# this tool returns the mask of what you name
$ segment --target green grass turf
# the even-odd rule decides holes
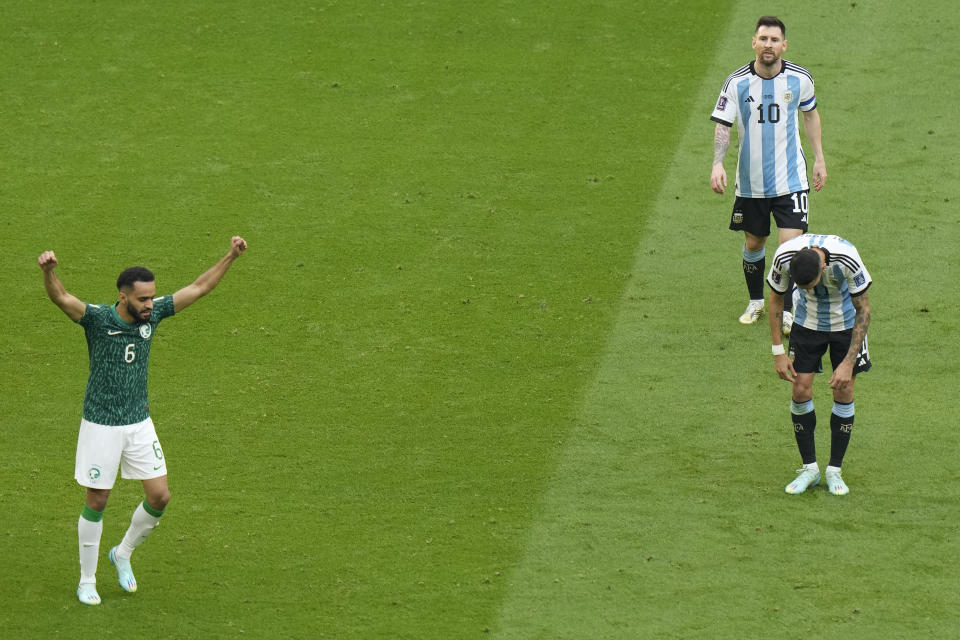
[[[889,49],[921,54],[906,32],[896,32],[887,6],[870,3],[834,21],[841,27],[882,35],[858,53],[864,57],[840,66],[829,48],[838,34],[824,26],[821,11],[783,16],[796,40],[791,57],[815,71],[823,65],[841,77],[818,84],[831,177],[827,189],[811,198],[814,230],[839,233],[856,241],[875,278],[871,343],[877,369],[859,382],[855,436],[844,468],[853,493],[839,501],[821,489],[795,498],[782,493],[797,458],[787,420],[789,388],[773,376],[766,324],[750,329],[716,322],[717,310],[732,320],[742,308],[735,242],[717,242],[717,225],[701,214],[719,206],[710,191],[686,192],[693,175],[702,180],[708,128],[696,111],[659,199],[640,247],[605,358],[532,531],[524,562],[516,572],[497,630],[503,638],[658,637],[806,637],[823,634],[862,638],[954,635],[957,603],[950,557],[956,548],[957,514],[949,456],[958,443],[949,418],[957,407],[944,382],[956,376],[956,318],[925,272],[937,271],[936,282],[950,282],[957,272],[956,232],[946,225],[957,185],[936,160],[954,134],[938,129],[950,101],[928,85],[916,91],[930,110],[927,123],[889,115],[900,107],[889,85],[852,82]],[[748,56],[747,40],[736,27],[764,9],[735,11],[729,38],[718,55],[717,78]],[[675,291],[660,282],[691,283],[683,324],[677,323]],[[820,379],[814,393],[822,426],[830,414],[830,392]],[[687,219],[691,231],[677,248],[675,219]],[[868,168],[881,157],[892,157],[898,169]],[[682,260],[689,247],[702,247],[704,259]],[[821,456],[829,446],[828,429],[820,428]],[[896,118],[896,130],[878,125]],[[936,266],[920,263],[926,255],[934,258]]]
[[[792,58],[815,72],[831,181],[813,200],[813,229],[844,234],[858,245],[874,276],[874,372],[861,383],[847,474],[853,493],[842,502],[818,492],[792,500],[781,493],[797,457],[784,420],[789,391],[772,374],[766,330],[733,324],[743,304],[735,235],[724,231],[731,199],[709,193],[710,109],[724,75],[750,58],[749,31],[764,5],[716,8],[711,3],[318,3],[309,7],[238,2],[229,10],[188,4],[22,5],[5,15],[10,46],[0,73],[5,89],[2,290],[7,329],[0,336],[3,543],[8,550],[0,625],[26,637],[73,637],[84,626],[104,636],[199,637],[782,637],[837,630],[850,637],[944,635],[956,610],[949,559],[956,547],[951,378],[957,371],[956,323],[946,291],[957,274],[956,230],[949,220],[958,185],[948,162],[958,128],[929,68],[928,21],[903,16],[892,2],[810,3],[787,20]],[[152,366],[151,405],[170,463],[173,501],[160,529],[134,557],[141,593],[126,597],[116,585],[104,553],[122,534],[140,491],[121,481],[108,505],[100,573],[102,608],[82,608],[71,593],[77,576],[75,526],[82,496],[71,477],[86,363],[82,334],[44,298],[36,255],[55,248],[68,289],[87,300],[108,301],[116,273],[135,261],[155,268],[161,293],[186,284],[224,252],[231,233],[244,233],[252,247],[211,296],[160,327]],[[822,382],[815,392],[821,417],[830,407]],[[923,269],[923,255],[936,257],[936,276]]]

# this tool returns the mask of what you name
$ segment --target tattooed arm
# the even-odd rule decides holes
[[[730,145],[731,131],[731,127],[718,123],[715,128],[715,143],[713,164],[711,178],[711,187],[716,193],[723,194],[727,183],[727,178],[723,163],[724,158]]]
[[[850,383],[853,376],[853,369],[856,363],[857,356],[863,344],[870,321],[870,308],[868,296],[864,294],[850,298],[855,308],[855,316],[849,349],[841,364],[835,369],[829,383],[830,387],[835,390],[844,390]]]

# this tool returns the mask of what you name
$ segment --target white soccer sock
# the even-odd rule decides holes
[[[121,558],[128,559],[130,558],[135,548],[141,544],[159,524],[159,518],[147,512],[142,502],[135,510],[131,519],[131,523],[122,541],[116,551],[116,555]]]
[[[93,522],[82,516],[80,516],[78,524],[79,556],[81,571],[80,583],[96,583],[96,574],[98,562],[100,540],[103,528],[102,520]]]

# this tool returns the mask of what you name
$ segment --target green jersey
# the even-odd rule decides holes
[[[154,331],[161,320],[174,314],[173,296],[155,298],[154,306],[149,320],[132,324],[125,321],[119,316],[115,305],[86,305],[85,313],[78,323],[84,327],[88,348],[90,366],[83,407],[83,419],[97,424],[111,426],[134,424],[149,418],[147,383],[150,348]]]

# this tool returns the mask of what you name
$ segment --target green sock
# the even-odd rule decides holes
[[[104,513],[103,511],[98,511],[94,509],[88,505],[84,504],[84,508],[81,514],[81,517],[90,522],[96,523],[101,521],[103,517]]]

